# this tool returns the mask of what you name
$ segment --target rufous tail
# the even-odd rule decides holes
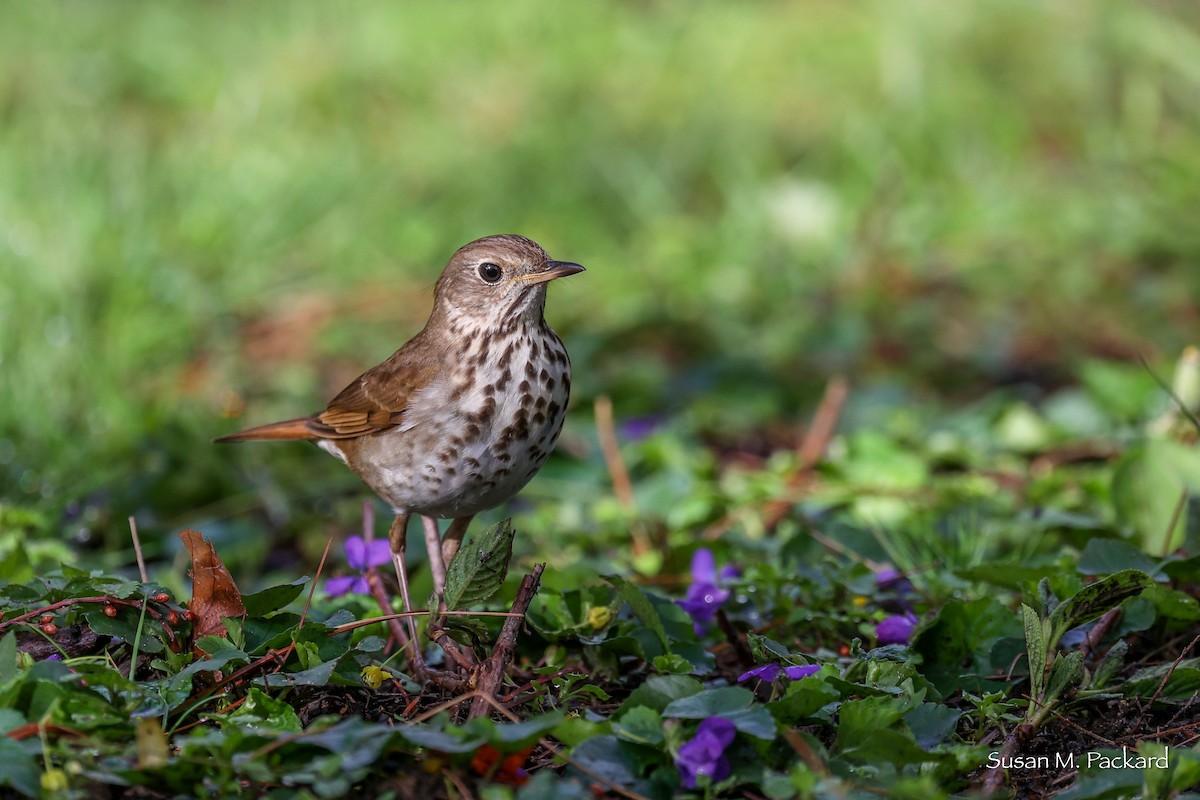
[[[231,443],[258,440],[311,440],[319,438],[308,426],[310,418],[298,418],[251,428],[216,438],[213,442],[220,443]]]

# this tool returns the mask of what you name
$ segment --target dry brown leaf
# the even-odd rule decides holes
[[[186,529],[178,534],[192,559],[193,596],[187,608],[194,616],[194,639],[209,635],[225,635],[227,630],[222,617],[246,617],[246,611],[240,594],[231,575],[216,553],[211,543],[203,538],[202,534],[194,530]]]

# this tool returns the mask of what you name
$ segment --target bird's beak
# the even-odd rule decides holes
[[[572,262],[558,261],[548,261],[545,270],[516,278],[520,281],[531,284],[538,284],[585,271],[583,266]]]

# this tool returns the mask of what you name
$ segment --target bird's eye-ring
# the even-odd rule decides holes
[[[484,262],[479,265],[478,272],[483,281],[493,284],[499,281],[502,276],[502,271],[501,267],[494,263],[490,262]]]

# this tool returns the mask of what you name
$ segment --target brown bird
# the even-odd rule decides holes
[[[422,517],[436,594],[444,596],[446,565],[454,557],[473,515],[503,503],[521,490],[544,464],[562,429],[570,386],[570,363],[563,343],[543,319],[547,282],[583,271],[579,264],[551,260],[539,244],[517,234],[481,238],[457,250],[443,271],[434,289],[434,308],[424,328],[384,362],[356,378],[318,414],[248,429],[216,439],[217,443],[257,440],[310,440],[341,460],[396,512],[388,537],[405,605],[411,609],[403,557],[405,528],[412,513]],[[441,542],[438,519],[453,519]]]

